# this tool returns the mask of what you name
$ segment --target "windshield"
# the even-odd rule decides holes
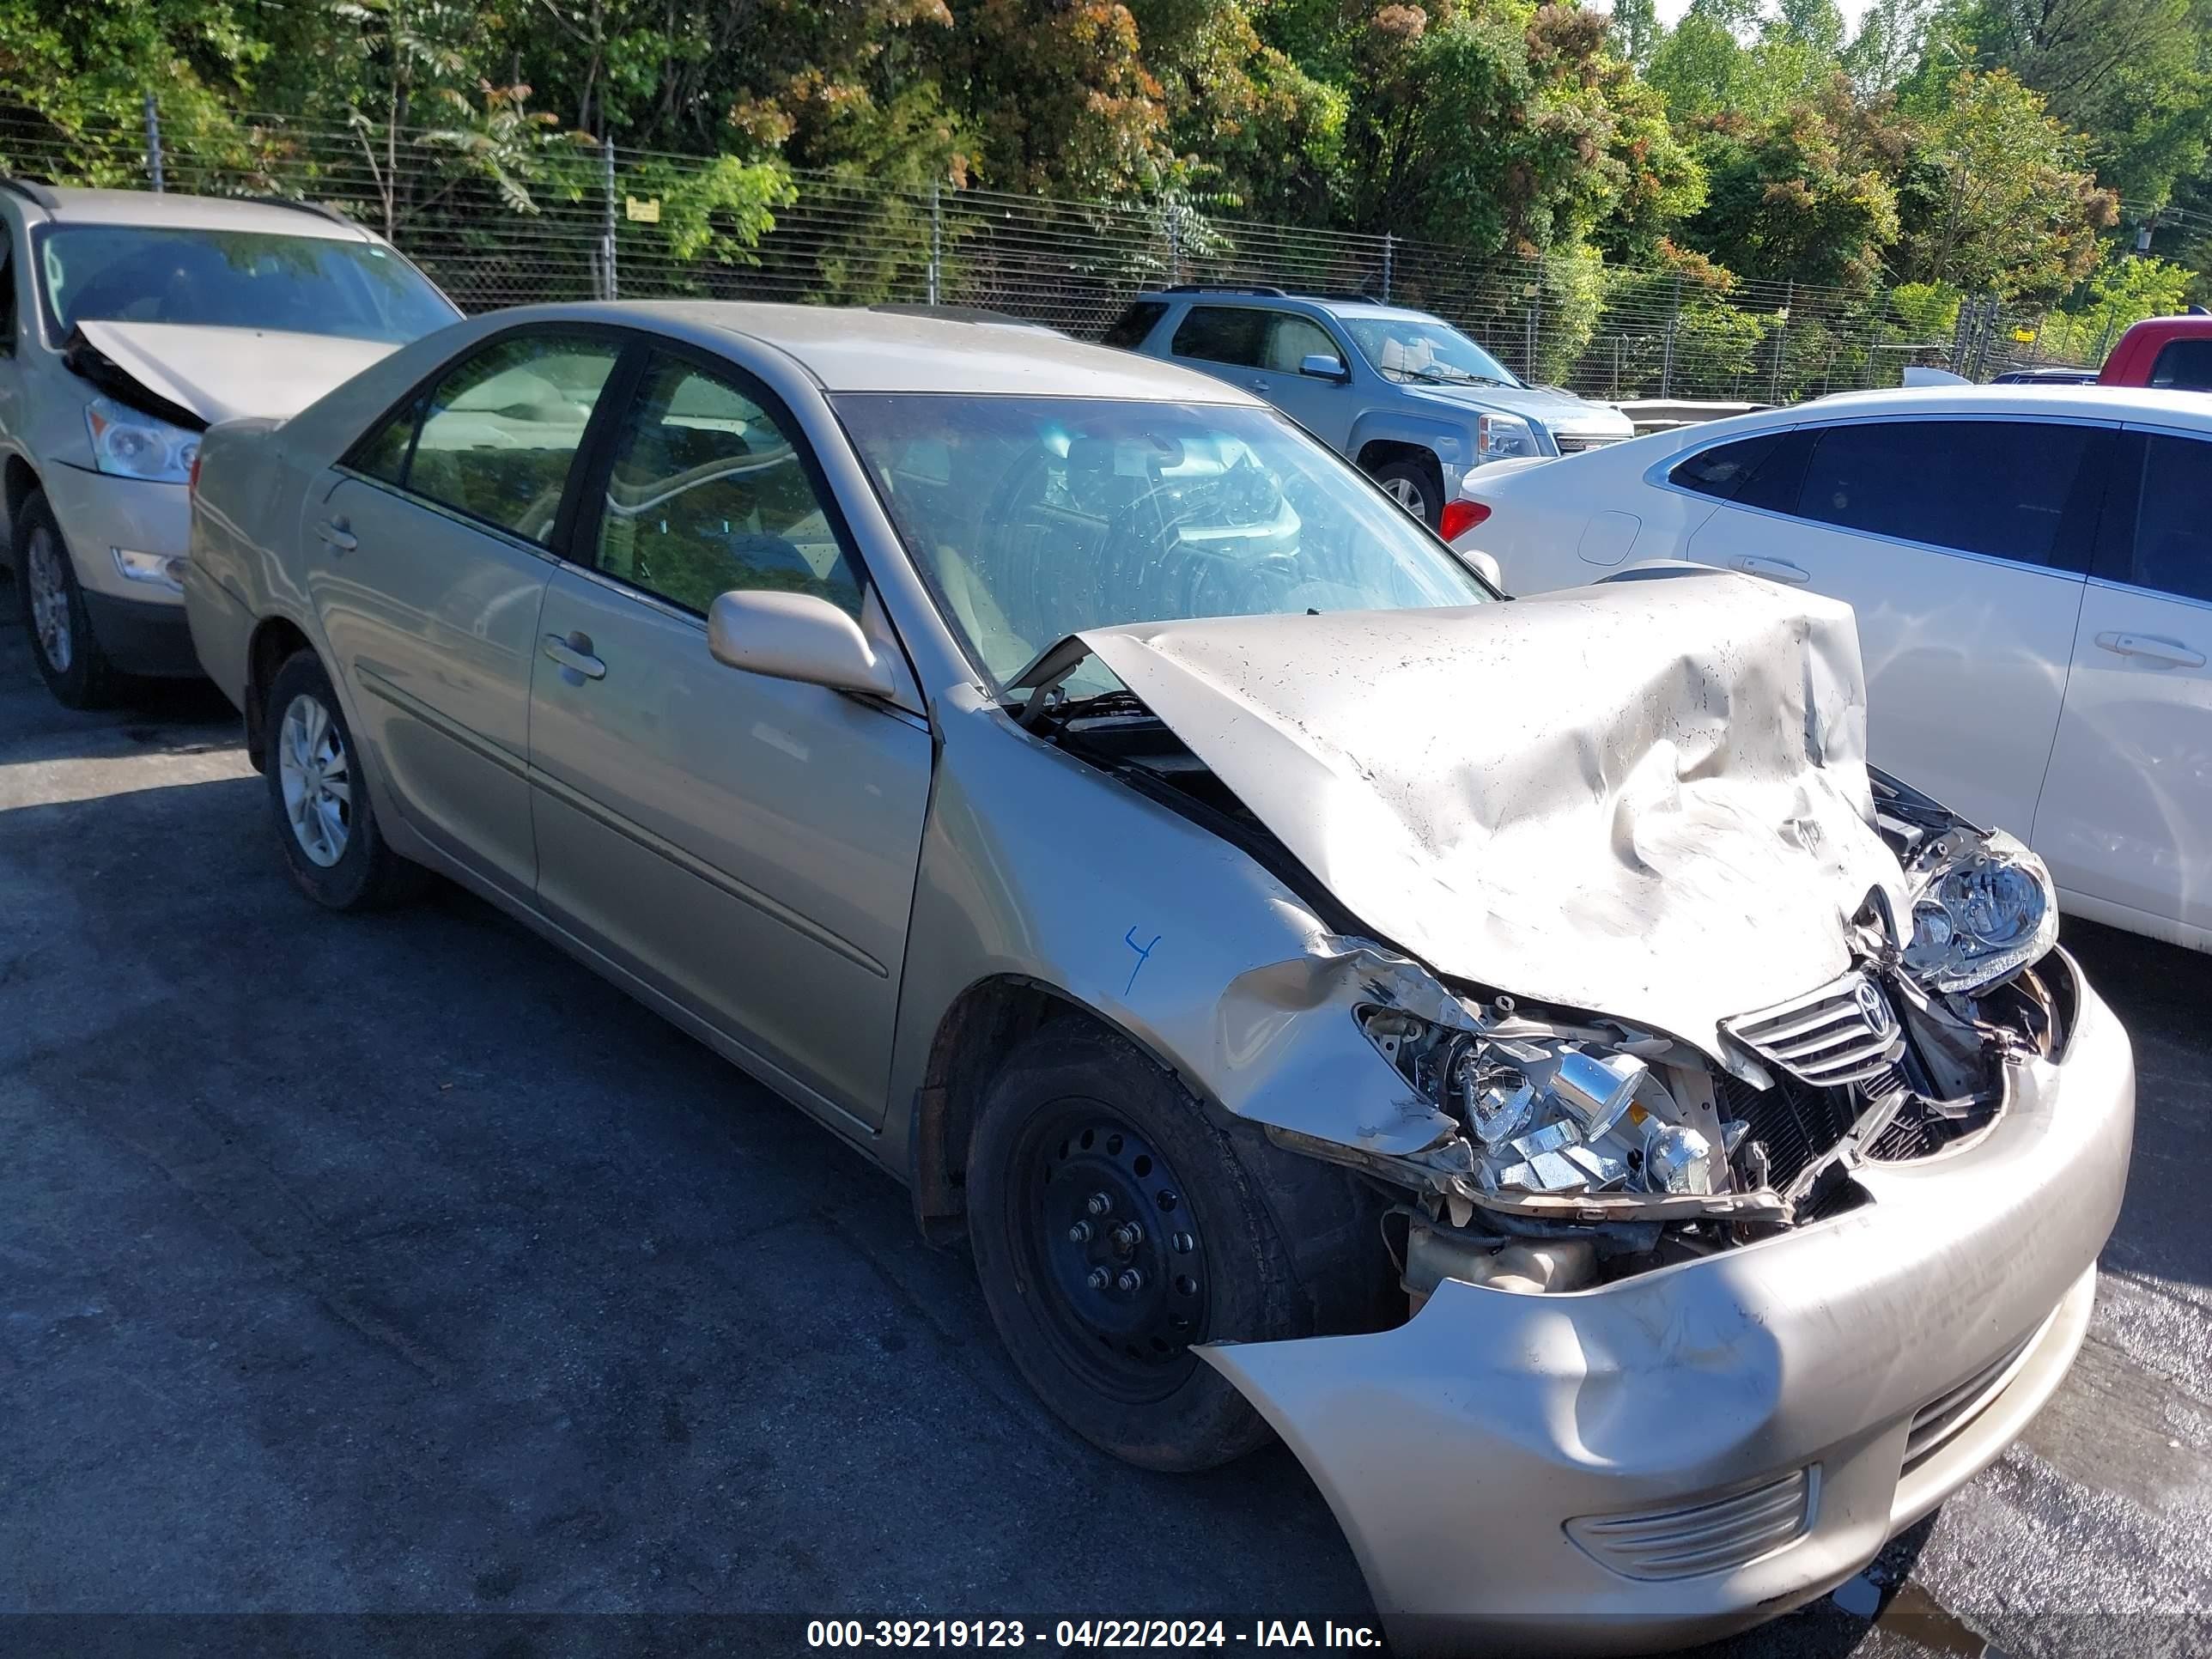
[[[1267,409],[1159,402],[931,394],[846,394],[833,400],[903,540],[971,651],[1000,687],[1061,638],[1095,626],[1199,617],[1467,605],[1492,596],[1458,561],[1347,464]]]
[[[36,263],[46,308],[63,339],[82,321],[102,321],[252,328],[404,343],[456,320],[460,313],[420,272],[388,248],[374,244],[317,237],[102,224],[56,224],[45,228]]]
[[[1439,320],[1417,317],[1340,315],[1338,319],[1367,361],[1385,378],[1401,382],[1488,385],[1516,386],[1522,384],[1498,361],[1462,331]]]

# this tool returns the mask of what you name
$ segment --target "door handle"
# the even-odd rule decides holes
[[[606,672],[605,664],[592,653],[592,642],[589,636],[576,631],[567,636],[548,634],[543,637],[542,647],[544,655],[560,665],[574,684],[603,679]]]
[[[350,532],[344,519],[319,521],[315,527],[317,537],[340,553],[355,550],[358,544],[357,538]]]
[[[2105,632],[2094,636],[2098,647],[2118,655],[2141,658],[2168,665],[2202,668],[2207,665],[2206,654],[2172,641],[2128,632]]]
[[[1734,562],[1735,568],[1741,572],[1792,585],[1800,585],[1809,581],[1809,573],[1795,564],[1784,561],[1753,556],[1740,557]]]

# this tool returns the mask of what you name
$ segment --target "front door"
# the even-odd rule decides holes
[[[755,587],[814,593],[861,616],[866,578],[791,417],[765,389],[734,370],[656,353],[617,433],[597,527],[576,549],[593,568],[563,568],[551,580],[540,620],[531,721],[540,908],[741,1047],[766,1072],[873,1127],[878,1125],[933,754],[927,723],[913,713],[820,688],[730,669],[709,655],[703,614],[720,592]]]
[[[1300,365],[1310,356],[1330,356],[1349,368],[1346,349],[1312,319],[1295,313],[1270,312],[1267,317],[1262,364],[1250,383],[1255,392],[1329,447],[1343,452],[1349,441],[1356,403],[1347,380],[1302,374]]]
[[[2033,839],[2060,888],[2145,915],[2212,930],[2212,440],[2175,434],[2128,434],[2081,612],[2062,720]]]
[[[407,823],[489,882],[526,898],[535,882],[535,853],[526,774],[530,688],[556,522],[586,427],[621,348],[613,337],[536,331],[499,337],[461,361],[423,395],[369,436],[308,495],[300,533],[309,592],[341,677],[353,690],[356,734],[375,750]]]
[[[2049,421],[1890,420],[1796,428],[1760,464],[1746,487],[1765,509],[1723,501],[1689,539],[1685,556],[1848,601],[1854,608],[1869,693],[1869,755],[1875,764],[1939,798],[1974,822],[2027,835],[2058,722],[2102,471],[2094,453],[2117,434]]]

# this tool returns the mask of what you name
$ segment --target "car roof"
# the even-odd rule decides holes
[[[1771,425],[1791,425],[1841,416],[1957,414],[2027,414],[2097,420],[2136,420],[2212,428],[2212,393],[2178,392],[2152,388],[2045,383],[1936,386],[1838,393],[1738,418],[1737,429],[1760,429]]]
[[[200,228],[358,241],[374,240],[368,229],[307,203],[291,204],[267,198],[252,199],[131,190],[38,186],[36,197],[18,191],[15,199],[33,210],[31,216],[60,224],[91,223],[158,228]]]
[[[1133,297],[1138,301],[1182,301],[1193,303],[1278,308],[1287,303],[1311,307],[1334,315],[1407,319],[1435,322],[1444,320],[1434,313],[1360,295],[1309,294],[1286,290],[1227,286],[1216,289],[1196,285],[1181,285],[1141,291]]]
[[[635,326],[658,319],[724,331],[772,346],[799,363],[826,391],[1020,394],[1172,400],[1261,406],[1259,400],[1223,380],[1136,354],[1085,343],[1034,325],[878,309],[733,301],[617,301],[562,308],[576,314]]]

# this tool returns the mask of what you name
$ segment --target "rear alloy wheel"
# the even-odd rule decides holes
[[[1433,468],[1416,460],[1393,460],[1373,468],[1372,476],[1384,490],[1412,515],[1433,530],[1440,524],[1443,492],[1441,479]]]
[[[112,694],[115,675],[92,629],[81,589],[58,526],[43,495],[34,492],[25,500],[15,520],[15,538],[20,550],[19,577],[22,617],[33,642],[34,659],[53,696],[66,707],[85,710],[105,706]]]
[[[264,763],[271,808],[289,871],[296,884],[319,904],[337,910],[375,908],[408,896],[427,873],[392,851],[379,830],[355,744],[327,675],[313,653],[302,649],[283,665],[270,688],[264,730],[270,734]]]
[[[328,708],[313,695],[303,692],[295,696],[286,709],[278,732],[276,750],[280,790],[291,830],[302,854],[317,866],[327,869],[340,862],[349,838],[354,784],[342,731]]]

